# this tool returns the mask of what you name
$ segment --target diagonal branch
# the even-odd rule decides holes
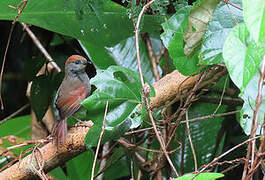
[[[39,151],[42,155],[42,162],[44,162],[43,167],[43,171],[46,173],[62,164],[76,156],[80,154],[86,150],[85,143],[84,141],[87,133],[93,124],[90,120],[79,125],[78,124],[70,129],[66,139],[66,143],[61,147],[57,151],[57,148],[54,143],[50,142],[39,149]],[[16,179],[24,179],[36,177],[38,176],[34,169],[39,169],[38,164],[36,158],[33,153],[23,159],[4,171],[0,172],[1,179],[9,180]]]

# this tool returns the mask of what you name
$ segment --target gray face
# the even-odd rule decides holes
[[[71,62],[65,67],[65,71],[68,72],[75,73],[84,72],[86,67],[88,63],[87,60],[76,60]]]

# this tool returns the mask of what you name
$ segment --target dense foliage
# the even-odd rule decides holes
[[[169,143],[167,150],[171,152],[170,157],[179,174],[195,173],[196,167],[200,168],[207,164],[224,152],[237,144],[242,143],[251,134],[255,111],[258,119],[256,135],[262,134],[262,126],[264,122],[265,100],[261,100],[260,109],[256,108],[256,100],[259,92],[264,96],[265,90],[258,87],[260,77],[263,73],[262,64],[265,60],[265,0],[252,1],[246,0],[230,0],[228,4],[218,0],[198,0],[194,2],[183,0],[174,1],[168,0],[156,0],[145,12],[141,19],[139,30],[140,35],[139,44],[142,69],[145,80],[151,88],[150,97],[155,97],[155,92],[152,86],[155,82],[154,68],[151,61],[150,51],[158,58],[157,67],[160,78],[177,69],[182,75],[191,76],[205,73],[218,66],[226,67],[228,73],[213,84],[208,84],[195,93],[196,98],[186,106],[187,96],[177,102],[166,104],[159,108],[151,109],[162,137],[167,141],[175,122],[179,123],[172,139]],[[46,46],[54,60],[63,68],[63,62],[67,56],[76,53],[86,55],[92,62],[95,67],[91,66],[89,74],[95,90],[91,96],[81,102],[83,106],[82,111],[77,114],[78,119],[91,120],[95,123],[86,136],[87,151],[68,162],[66,166],[68,179],[88,179],[91,175],[91,171],[94,155],[94,150],[97,145],[104,117],[104,113],[107,101],[109,105],[105,129],[101,144],[111,150],[107,157],[104,173],[104,179],[112,179],[133,177],[136,179],[140,171],[143,179],[162,177],[168,178],[175,176],[162,153],[150,150],[162,150],[154,132],[144,103],[136,56],[135,27],[138,16],[143,7],[148,2],[135,0],[128,1],[94,0],[83,1],[79,0],[47,0],[43,1],[29,1],[17,20],[34,26],[36,34]],[[19,59],[22,63],[23,81],[32,81],[30,104],[38,119],[42,119],[62,78],[63,73],[58,74],[54,72],[39,76],[35,76],[45,61],[36,48],[32,50],[28,43],[30,39],[22,39],[25,51],[33,51],[29,53],[22,53],[18,50]],[[232,161],[246,156],[246,144],[219,161],[227,160],[231,163],[214,164],[211,170],[219,173],[202,173],[194,179],[214,179],[224,176],[228,179],[234,176],[242,176],[244,161]],[[5,124],[0,124],[0,147],[5,148],[11,144],[5,137],[12,134],[19,138],[19,142],[30,139],[30,116],[27,115],[8,120]],[[0,0],[0,20],[8,20],[12,21],[17,14],[17,10],[9,7],[9,5],[17,7],[21,0]],[[58,168],[49,173],[60,180],[66,178],[62,170]],[[127,147],[116,142],[122,137],[130,144],[134,144],[134,147]],[[213,116],[217,114],[240,110],[240,113],[227,116]],[[198,121],[190,122],[188,127],[184,121],[190,119],[207,116],[213,115]],[[126,136],[126,132],[144,128],[148,130]],[[0,160],[0,168],[10,160],[2,156]],[[14,38],[11,41],[11,53],[13,46],[19,46],[19,41]],[[176,179],[191,179],[191,174]],[[195,166],[193,148],[198,159]],[[71,118],[68,124],[75,124],[75,119]],[[138,155],[144,158],[144,162],[139,162]],[[9,90],[3,89],[3,95],[8,94]],[[16,31],[12,34],[16,37],[21,37]],[[135,146],[140,146],[149,150],[140,149]],[[9,54],[7,60],[14,58]],[[17,25],[18,31],[24,30]],[[14,153],[19,154],[19,150],[15,149]],[[189,138],[189,133],[192,140],[192,147]],[[26,57],[26,61],[22,61],[22,57]],[[151,41],[151,51],[148,45]],[[4,25],[9,22],[1,21]],[[177,118],[181,118],[181,124]],[[6,30],[11,29],[8,25]],[[26,95],[21,92],[21,96]]]

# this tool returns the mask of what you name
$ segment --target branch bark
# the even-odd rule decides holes
[[[156,96],[151,98],[151,102],[150,105],[152,109],[161,107],[162,106],[166,104],[173,99],[181,92],[190,88],[194,85],[199,78],[199,76],[185,76],[181,74],[178,70],[176,70],[169,74],[168,74],[161,79],[155,83],[154,82],[153,86],[155,90]]]
[[[87,121],[80,124],[75,125],[77,126],[71,128],[68,133],[65,144],[57,150],[56,145],[52,142],[49,143],[40,148],[40,152],[42,155],[42,159],[44,163],[43,170],[46,173],[59,166],[78,155],[85,151],[86,149],[84,141],[87,133],[92,125],[93,125],[92,121]],[[37,175],[34,169],[39,169],[37,162],[36,157],[31,153],[19,162],[18,162],[9,168],[0,173],[1,179],[9,180],[20,179],[27,179],[37,177]]]
[[[194,86],[199,79],[201,75],[189,76],[185,76],[181,74],[178,70],[174,70],[176,71],[171,72],[155,83],[153,85],[156,95],[155,97],[150,98],[151,102],[150,105],[151,109],[160,108],[170,103],[177,101],[182,97],[182,98],[186,96],[186,92]],[[218,82],[227,72],[225,67],[221,66],[216,66],[212,68],[207,72],[205,77],[202,82],[199,86],[198,89],[204,88],[208,85],[212,85]]]

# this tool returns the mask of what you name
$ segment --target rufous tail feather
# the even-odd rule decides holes
[[[52,134],[53,138],[55,138],[54,141],[57,147],[62,145],[65,142],[67,133],[67,123],[65,119],[64,120],[56,121],[55,122],[55,123],[53,127]]]

